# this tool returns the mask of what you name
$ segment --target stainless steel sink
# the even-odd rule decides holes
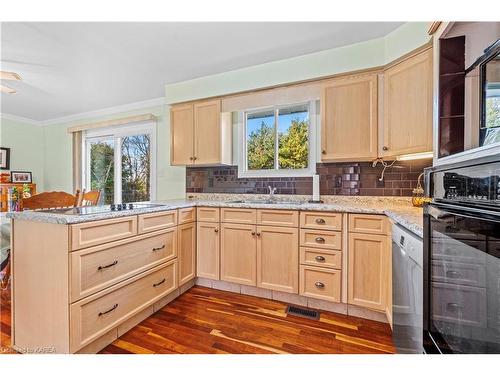
[[[290,201],[284,201],[264,200],[237,200],[233,201],[229,201],[228,203],[233,203],[252,204],[282,204],[280,205],[290,204],[299,205],[303,203],[304,202]]]

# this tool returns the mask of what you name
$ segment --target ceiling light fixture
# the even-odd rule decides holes
[[[398,156],[397,159],[399,161],[415,160],[420,159],[432,158],[433,156],[433,152],[431,151],[429,152],[425,152],[417,153],[402,155]]]

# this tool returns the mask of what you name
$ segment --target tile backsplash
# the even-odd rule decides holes
[[[418,177],[425,167],[431,166],[432,159],[398,162],[386,169],[383,182],[379,181],[383,168],[379,163],[375,168],[368,162],[317,163],[317,172],[320,176],[320,194],[325,195],[351,195],[374,196],[411,196],[412,189],[416,187]],[[312,195],[312,177],[243,178],[238,178],[238,166],[219,166],[215,167],[186,167],[186,193],[225,193],[248,194],[266,194],[269,186],[277,188],[276,194],[291,194]]]

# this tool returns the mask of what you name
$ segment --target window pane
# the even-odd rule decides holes
[[[278,160],[280,169],[303,169],[308,167],[309,149],[308,135],[309,123],[309,112],[308,105],[303,104],[287,108],[279,109],[278,126],[279,155]]]
[[[121,180],[122,184],[122,202],[125,203],[131,202],[146,201],[150,200],[150,135],[137,135],[122,138],[122,176]]]
[[[248,170],[274,169],[275,138],[274,125],[275,121],[274,110],[270,109],[256,113],[247,114],[247,127],[246,132],[247,148]]]
[[[91,190],[100,190],[101,192],[102,201],[106,204],[113,203],[114,199],[114,140],[106,140],[100,141],[90,142],[90,185]]]

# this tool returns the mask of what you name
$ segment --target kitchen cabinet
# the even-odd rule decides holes
[[[241,224],[223,223],[221,226],[221,259],[220,264],[221,280],[247,285],[256,286],[257,280],[256,259],[256,229],[255,225]]]
[[[217,99],[171,106],[171,165],[200,165],[231,164],[232,160],[232,132],[231,113],[221,113],[221,101]]]
[[[196,275],[196,223],[188,223],[177,226],[178,232],[178,262],[179,286],[180,286],[193,279]]]
[[[293,228],[270,226],[257,226],[256,230],[257,244],[257,286],[263,288],[292,293],[298,293],[298,267],[299,263],[298,244],[298,228]]]
[[[432,47],[423,51],[387,68],[384,72],[384,95],[383,130],[380,156],[387,157],[405,154],[432,151],[432,118],[433,106]]]
[[[348,258],[348,303],[385,312],[389,287],[387,273],[392,271],[387,269],[389,263],[388,258],[390,254],[389,238],[384,235],[378,235],[362,233],[355,233],[351,232],[349,235]]]
[[[219,265],[220,261],[220,227],[219,223],[207,222],[197,222],[197,276],[216,280],[220,280],[220,269]]]
[[[321,159],[324,162],[341,161],[345,160],[356,161],[374,160],[377,156],[377,134],[378,114],[377,73],[359,76],[351,76],[334,80],[326,84],[322,91],[321,106],[321,112],[322,116],[321,127],[322,152]],[[346,140],[354,140],[347,143]]]
[[[300,286],[300,294],[304,296],[316,298],[338,303],[341,302],[341,271],[339,270],[329,269],[313,266],[300,265],[300,272],[301,281]]]

